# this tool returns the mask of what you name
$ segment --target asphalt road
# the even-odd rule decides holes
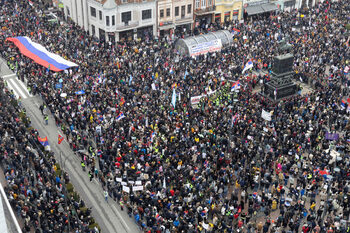
[[[119,205],[110,198],[109,198],[107,203],[104,198],[103,190],[99,182],[95,179],[90,183],[87,172],[82,171],[80,163],[80,158],[74,154],[66,140],[65,140],[58,146],[58,134],[64,135],[55,124],[53,116],[49,115],[49,122],[47,126],[44,123],[43,117],[38,107],[43,103],[39,96],[33,96],[29,94],[24,83],[18,79],[8,67],[2,58],[0,58],[0,76],[7,81],[9,88],[13,90],[17,98],[21,97],[23,106],[25,107],[27,114],[30,118],[32,123],[32,127],[36,128],[40,134],[40,138],[47,136],[51,149],[55,154],[56,159],[64,170],[68,172],[71,182],[74,186],[75,189],[88,207],[92,207],[92,215],[100,226],[103,233],[134,233],[141,232],[133,219],[129,217],[125,211],[121,211]]]

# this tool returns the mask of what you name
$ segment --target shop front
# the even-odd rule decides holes
[[[248,19],[252,20],[256,19],[260,17],[268,17],[272,14],[278,10],[278,6],[274,3],[270,3],[269,1],[249,1],[249,3],[245,3],[244,6],[244,12],[243,14],[244,20],[248,20]]]

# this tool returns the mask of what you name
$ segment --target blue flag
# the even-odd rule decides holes
[[[80,91],[75,92],[75,94],[80,95],[86,94],[85,93],[85,91],[84,90],[80,90]]]
[[[176,104],[176,95],[175,88],[173,88],[172,101],[171,102],[174,108],[175,108]]]

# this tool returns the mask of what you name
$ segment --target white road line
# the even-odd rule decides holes
[[[111,205],[113,209],[114,209],[117,214],[119,218],[122,222],[125,227],[126,227],[129,232],[130,230],[130,229],[119,212],[113,204]]]
[[[17,87],[16,91],[18,91],[18,92],[21,96],[22,100],[23,99],[29,98],[27,96],[16,83],[14,79],[8,79],[8,83],[9,82],[14,86],[12,87]]]
[[[26,92],[27,96],[32,97],[34,96],[30,94],[27,88],[23,82],[19,79],[18,78],[17,76],[17,81],[22,87],[25,92]]]
[[[13,74],[6,75],[2,76],[2,78],[6,78],[15,76],[17,75],[13,73]]]
[[[19,98],[19,95],[12,85],[8,80],[7,83],[7,84],[10,90],[12,90],[17,99]]]

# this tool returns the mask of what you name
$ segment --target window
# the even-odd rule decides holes
[[[70,16],[70,12],[69,7],[66,6],[67,14],[69,16]]]
[[[109,16],[106,16],[106,26],[110,26],[110,20]]]
[[[170,8],[167,8],[166,12],[166,16],[169,17],[170,17]]]
[[[127,11],[129,12],[123,12],[121,16],[122,18],[122,22],[124,22],[126,26],[127,24],[128,26],[128,22],[131,21],[131,11]]]
[[[185,16],[185,12],[186,8],[184,4],[182,7],[181,5],[181,17],[184,17]]]
[[[91,31],[92,35],[95,35],[95,26],[93,25],[91,25],[91,29],[93,29]]]
[[[179,7],[175,7],[175,16],[179,16]]]
[[[187,13],[190,14],[191,14],[192,5],[190,4],[188,5],[187,6]]]
[[[115,15],[113,15],[112,18],[112,26],[115,26]]]
[[[195,4],[195,8],[198,9],[200,8],[200,0],[196,0]]]
[[[94,17],[96,17],[96,9],[92,7],[90,7],[91,16]]]
[[[152,13],[151,9],[147,9],[149,10],[143,10],[142,13],[142,20],[151,19],[152,17]]]
[[[212,0],[208,0],[208,7],[212,6]]]
[[[206,0],[201,0],[201,8],[205,8],[206,6]]]
[[[162,8],[160,11],[160,18],[163,18],[164,16],[164,10]]]
[[[99,11],[99,19],[102,20],[102,11]]]
[[[122,0],[122,3],[127,3],[129,1],[127,0]]]

